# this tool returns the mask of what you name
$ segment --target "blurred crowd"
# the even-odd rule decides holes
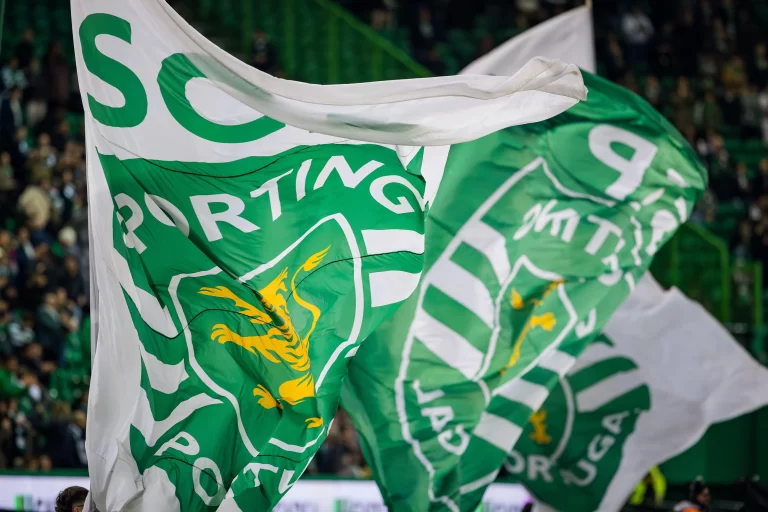
[[[88,339],[81,339],[88,325],[88,237],[83,134],[73,132],[72,119],[78,119],[78,91],[73,86],[74,67],[58,42],[52,43],[44,54],[38,54],[34,31],[26,29],[21,40],[0,70],[0,467],[44,472],[53,468],[83,468],[86,464],[84,445],[87,397],[87,371],[89,354]]]

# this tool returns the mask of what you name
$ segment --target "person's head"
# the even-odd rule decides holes
[[[44,472],[49,472],[53,469],[53,465],[51,457],[47,455],[40,455],[39,460],[40,470]]]
[[[9,152],[5,151],[0,154],[0,166],[6,167],[11,165],[11,156]]]
[[[53,307],[58,307],[58,296],[56,293],[50,292],[46,292],[43,299],[45,305]]]
[[[79,263],[76,257],[72,256],[69,256],[65,259],[64,264],[65,270],[69,276],[74,276],[78,273],[79,267]]]
[[[29,43],[33,42],[35,37],[34,32],[31,28],[28,28],[24,31],[23,36],[23,41]]]
[[[56,502],[55,512],[81,512],[84,510],[84,506],[88,493],[87,489],[77,486],[72,486],[62,491],[57,497]]]
[[[748,169],[746,163],[742,162],[738,162],[736,167],[736,171],[738,175],[742,176],[746,176],[748,173]]]
[[[18,63],[18,58],[14,56],[10,58],[7,64],[7,65],[11,70],[15,70],[18,69],[19,61]]]
[[[418,11],[419,21],[423,23],[426,22],[430,22],[432,18],[432,13],[429,8],[423,5],[421,6],[420,6]]]
[[[692,9],[688,8],[684,10],[683,15],[683,21],[685,25],[690,26],[694,24],[694,14]]]
[[[12,101],[20,101],[22,97],[22,92],[21,88],[17,87],[14,87],[10,89],[9,94],[9,99]]]
[[[75,230],[71,226],[66,226],[60,230],[58,237],[59,242],[65,247],[70,247],[76,244],[77,239],[77,235]]]
[[[260,28],[255,30],[252,34],[252,38],[254,42],[265,42],[268,38],[266,33],[262,28],[261,30]]]
[[[86,428],[87,417],[85,411],[79,409],[74,412],[73,417],[75,424],[82,429]]]
[[[689,90],[689,79],[685,76],[680,76],[677,78],[676,85],[678,94],[685,93],[687,94]]]
[[[766,51],[767,47],[765,42],[759,42],[755,47],[755,55],[759,57],[763,57],[766,56]]]
[[[50,146],[51,142],[50,136],[48,133],[42,132],[38,137],[37,141],[37,145],[41,148],[45,148],[49,146]]]
[[[710,104],[714,104],[716,100],[714,92],[711,90],[707,90],[705,93],[705,101]]]
[[[28,359],[34,361],[38,361],[42,360],[43,352],[42,346],[38,343],[30,343],[25,347],[24,352],[24,356]]]
[[[711,500],[711,495],[709,489],[704,482],[700,480],[696,480],[690,484],[689,491],[689,500],[692,502],[704,507],[708,506]]]
[[[28,130],[26,126],[22,126],[17,129],[15,134],[17,143],[18,142],[25,142],[28,136]]]

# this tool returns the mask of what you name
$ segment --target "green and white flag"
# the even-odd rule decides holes
[[[646,275],[609,321],[602,335],[585,350],[535,414],[505,464],[505,468],[534,494],[541,504],[536,510],[587,511],[616,511],[625,504],[634,487],[652,467],[682,452],[698,441],[710,425],[736,417],[768,404],[768,370],[757,363],[719,323],[700,306],[675,289],[664,292],[650,275]]]
[[[578,68],[558,62],[536,59],[513,77],[464,77],[325,87],[280,80],[256,71],[218,49],[188,26],[164,1],[71,0],[79,80],[86,112],[89,199],[97,318],[94,323],[97,334],[87,432],[87,449],[92,486],[88,509],[137,511],[270,510],[301,475],[330,428],[347,367],[361,343],[416,287],[423,267],[425,186],[420,168],[428,165],[412,146],[461,143],[516,123],[541,121],[567,109],[586,93]]]
[[[342,401],[360,431],[367,457],[388,504],[395,510],[471,510],[480,502],[484,488],[495,479],[507,454],[521,437],[529,419],[635,286],[659,248],[686,219],[706,185],[706,172],[692,148],[660,114],[633,93],[587,73],[588,100],[547,121],[499,131],[478,140],[445,148],[425,148],[423,160],[444,162],[443,178],[426,222],[425,267],[419,289],[358,351],[344,386]]]

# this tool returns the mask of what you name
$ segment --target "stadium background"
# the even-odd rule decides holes
[[[83,448],[90,364],[87,215],[83,150],[82,110],[75,72],[68,0],[0,0],[2,19],[0,129],[0,471],[59,474],[83,473],[86,463]],[[725,0],[640,0],[593,0],[598,72],[643,96],[673,122],[699,153],[710,170],[710,188],[691,219],[654,260],[653,273],[664,286],[677,286],[708,309],[762,362],[768,362],[764,316],[765,276],[762,263],[768,255],[768,29],[768,2]],[[262,70],[284,78],[322,84],[361,82],[455,74],[477,57],[536,23],[584,2],[565,0],[339,0],[178,0],[169,2],[191,23],[220,46]],[[710,483],[724,485],[755,477],[768,478],[768,409],[713,427],[694,448],[662,466],[670,484],[682,484],[700,476]],[[350,421],[341,413],[309,473],[354,478],[369,477]],[[654,31],[640,30],[627,19],[645,17]]]

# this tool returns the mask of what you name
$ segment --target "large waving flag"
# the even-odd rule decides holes
[[[630,296],[608,322],[602,335],[585,350],[531,419],[505,465],[508,473],[526,486],[546,508],[564,511],[616,511],[625,504],[634,487],[652,467],[682,452],[698,441],[710,425],[736,417],[768,404],[768,370],[756,362],[707,311],[675,289],[664,292],[647,273]]]
[[[97,337],[87,436],[91,491],[89,507],[112,511],[270,510],[297,480],[325,438],[338,404],[341,382],[359,345],[416,287],[423,267],[425,188],[421,170],[433,165],[409,146],[461,143],[516,123],[537,122],[566,110],[586,93],[577,67],[536,59],[513,77],[465,77],[324,87],[279,80],[245,66],[200,36],[161,0],[118,2],[110,0],[71,0],[79,79],[86,111],[90,220],[98,317],[95,322]]]
[[[359,427],[365,451],[386,501],[393,510],[472,510],[527,427],[532,416],[631,291],[662,244],[687,217],[706,184],[706,173],[694,151],[663,117],[639,97],[600,78],[586,74],[589,99],[548,121],[500,131],[473,142],[423,150],[423,160],[443,164],[434,174],[443,178],[436,193],[428,187],[427,198],[436,197],[426,221],[425,268],[418,291],[359,350],[344,386],[343,403]]]

